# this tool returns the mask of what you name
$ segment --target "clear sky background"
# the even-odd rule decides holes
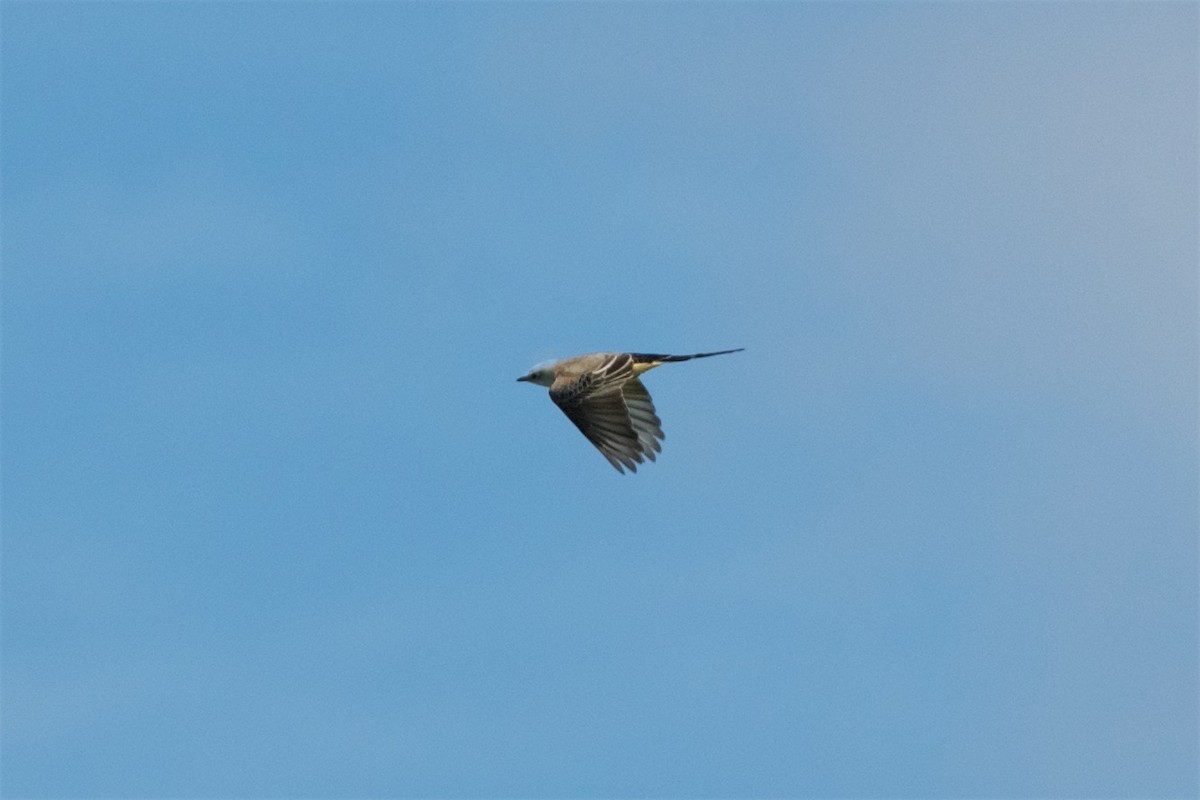
[[[9,797],[733,796],[1194,796],[1197,791],[1197,6],[1193,3],[831,4],[9,3],[2,10],[3,385],[2,785]],[[659,462],[619,476],[545,396],[515,379],[538,361],[601,349],[689,352],[736,347],[747,352],[659,369],[647,378],[668,435]]]

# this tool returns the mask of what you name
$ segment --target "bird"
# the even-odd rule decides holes
[[[655,461],[665,435],[650,395],[639,378],[641,374],[664,364],[739,352],[745,348],[682,355],[612,352],[589,353],[535,367],[517,380],[547,387],[552,400],[620,474],[624,474],[626,468],[635,473],[645,458]]]

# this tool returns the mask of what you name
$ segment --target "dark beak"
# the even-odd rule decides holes
[[[517,378],[517,382],[526,382],[530,380],[528,376],[524,376]]]

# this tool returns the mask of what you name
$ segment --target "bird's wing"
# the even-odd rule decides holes
[[[550,396],[566,415],[620,473],[626,468],[636,472],[637,464],[649,457],[652,461],[661,447],[655,437],[663,438],[661,426],[649,394],[632,373],[632,360],[628,354],[617,354],[596,368],[578,375],[562,374],[550,388]]]

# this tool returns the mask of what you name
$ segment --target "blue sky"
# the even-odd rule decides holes
[[[2,719],[2,793],[12,797],[653,797],[1184,797],[1197,793],[1197,5],[1183,4],[4,3],[2,11]],[[668,435],[659,463],[620,477],[540,391],[513,381],[537,361],[600,349],[687,352],[731,347],[747,352],[658,370],[647,378]]]

